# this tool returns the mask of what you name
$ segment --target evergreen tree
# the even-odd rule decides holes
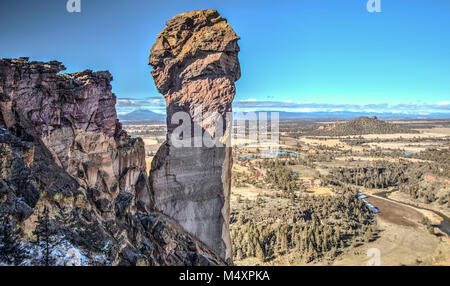
[[[239,249],[241,248],[237,249],[236,254],[236,259],[239,260],[243,259],[244,257],[241,249]]]
[[[257,242],[256,249],[256,257],[262,261],[264,262],[265,261],[265,257],[264,252],[260,244],[258,243]]]
[[[51,254],[54,249],[60,242],[58,238],[58,233],[51,225],[51,221],[49,215],[49,211],[46,205],[44,207],[42,214],[39,214],[38,217],[36,228],[32,233],[37,237],[37,241],[38,246],[42,249],[43,255],[41,263],[47,266],[52,266],[55,262],[54,258],[51,257]]]
[[[8,265],[12,265],[17,266],[22,264],[22,263],[28,256],[26,251],[22,245],[19,235],[20,231],[20,227],[15,229],[9,218],[2,218],[0,228],[0,261],[7,263]]]

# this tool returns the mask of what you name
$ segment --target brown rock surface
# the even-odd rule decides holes
[[[140,200],[140,205],[148,209],[152,207],[151,197],[146,185],[145,156],[144,144],[141,139],[132,139],[122,130],[115,111],[116,97],[112,92],[110,82],[113,78],[109,72],[93,72],[89,70],[71,74],[59,74],[66,68],[56,61],[47,63],[37,62],[29,62],[26,58],[16,60],[3,60],[0,64],[0,74],[2,75],[1,92],[9,96],[9,101],[1,105],[7,127],[11,127],[15,122],[12,111],[17,110],[33,125],[35,131],[52,154],[55,162],[72,176],[77,177],[78,181],[83,187],[97,189],[95,200],[99,201],[105,199],[110,202],[114,201],[120,190],[137,195]]]
[[[107,72],[86,71],[72,74],[59,74],[65,68],[58,62],[29,62],[27,58],[15,59],[0,59],[0,216],[11,216],[22,229],[22,238],[27,247],[36,254],[26,264],[41,265],[42,261],[38,259],[39,245],[31,235],[36,225],[37,215],[41,214],[44,206],[48,207],[53,226],[64,239],[66,247],[59,250],[63,252],[69,250],[73,253],[81,253],[88,258],[82,261],[79,255],[68,262],[65,257],[55,257],[58,265],[74,264],[137,265],[224,265],[222,259],[191,235],[185,232],[177,222],[155,211],[146,176],[144,146],[142,140],[129,137],[116,119],[115,99],[110,83],[112,76]],[[64,212],[69,219],[61,221],[57,216]]]
[[[223,127],[225,130],[226,113],[232,111],[232,101],[235,95],[235,82],[241,77],[238,57],[239,47],[237,43],[239,38],[224,18],[215,10],[200,10],[181,14],[168,21],[164,30],[159,34],[150,54],[149,63],[153,68],[152,74],[158,91],[163,94],[167,105],[167,118],[168,130],[167,139],[153,160],[150,175],[150,184],[157,208],[179,222],[186,230],[194,235],[219,254],[223,259],[231,259],[231,243],[229,231],[229,214],[230,180],[232,160],[230,147],[191,147],[175,148],[170,135],[179,124],[172,123],[172,116],[177,112],[185,112],[190,116],[192,129],[194,125],[194,111],[197,104],[202,106],[202,122],[197,124],[201,126],[204,132],[215,135],[215,125],[220,114],[224,119]]]

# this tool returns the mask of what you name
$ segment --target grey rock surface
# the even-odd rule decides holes
[[[229,230],[230,200],[230,187],[232,160],[230,147],[187,147],[177,148],[170,137],[178,125],[172,122],[172,116],[178,112],[184,112],[189,115],[191,127],[200,125],[202,132],[214,136],[219,134],[215,128],[219,115],[223,118],[221,142],[225,142],[227,134],[225,128],[228,113],[232,111],[232,102],[236,93],[235,83],[241,75],[238,57],[239,47],[237,43],[239,38],[225,19],[216,10],[200,10],[181,14],[168,21],[165,29],[159,34],[150,54],[149,63],[153,68],[152,74],[158,91],[165,97],[167,108],[167,121],[168,129],[167,140],[161,147],[153,160],[150,175],[150,184],[156,208],[176,220],[189,232],[198,238],[225,259],[231,261],[231,242]],[[195,108],[201,104],[202,122],[194,122]]]

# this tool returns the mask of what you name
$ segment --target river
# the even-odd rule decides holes
[[[387,194],[392,193],[396,191],[398,191],[398,189],[394,189],[390,191],[385,191],[377,193],[374,193],[373,195],[384,198],[390,201],[400,204],[413,207],[414,208],[430,211],[443,218],[442,222],[437,226],[441,231],[442,231],[448,235],[450,236],[450,218],[438,211],[431,209],[425,208],[411,204],[395,200],[392,199],[387,197]]]

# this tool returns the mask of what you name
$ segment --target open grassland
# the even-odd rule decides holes
[[[353,136],[329,137],[303,135],[288,128],[294,128],[291,123],[282,133],[280,140],[280,150],[287,153],[292,152],[303,156],[279,156],[275,159],[259,159],[256,148],[243,148],[235,150],[235,161],[233,170],[239,175],[233,182],[231,210],[237,215],[247,213],[247,208],[263,217],[272,217],[283,211],[287,217],[290,210],[295,205],[296,197],[329,197],[336,201],[342,194],[342,190],[349,187],[370,197],[365,200],[379,210],[375,216],[375,235],[369,239],[356,234],[355,242],[346,244],[332,251],[325,251],[313,259],[305,259],[304,252],[301,256],[298,249],[294,248],[268,255],[261,259],[261,255],[240,255],[234,259],[237,265],[367,265],[367,250],[371,248],[379,248],[382,256],[382,265],[449,265],[450,253],[448,234],[438,227],[443,219],[431,210],[438,210],[445,214],[450,210],[447,202],[450,198],[445,170],[449,167],[438,153],[448,151],[450,144],[450,128],[443,127],[441,123],[417,121],[415,125],[427,125],[427,128],[414,129],[420,133],[406,134],[372,134]],[[401,198],[403,202],[413,205],[427,206],[430,210],[417,208],[392,201],[390,197]],[[390,192],[385,199],[376,195],[382,192]],[[437,178],[424,184],[424,178]],[[414,194],[418,199],[411,199],[409,194]],[[402,125],[408,126],[407,122],[401,121]],[[257,204],[263,207],[251,205]]]

